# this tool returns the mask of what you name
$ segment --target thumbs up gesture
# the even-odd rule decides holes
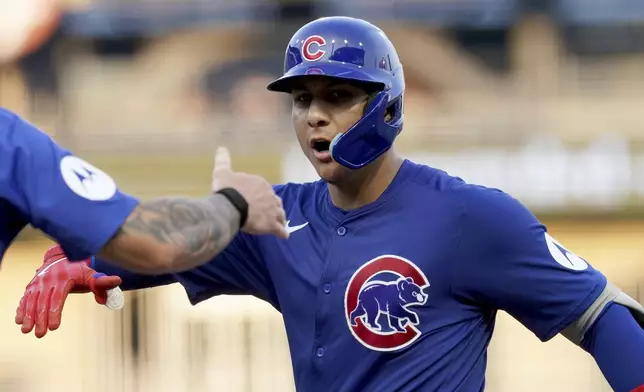
[[[249,234],[272,234],[282,238],[289,238],[286,229],[286,219],[281,198],[276,195],[271,185],[263,177],[233,171],[230,154],[226,148],[221,147],[216,150],[214,167],[212,175],[212,189],[213,193],[225,188],[233,188],[242,195],[248,204],[248,217],[245,224],[241,229]]]

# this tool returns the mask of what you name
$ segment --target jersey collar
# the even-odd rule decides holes
[[[329,194],[327,184],[323,182],[324,190],[321,194],[323,198],[322,202],[323,206],[324,216],[329,218],[333,225],[367,213],[372,210],[380,206],[394,197],[408,184],[407,180],[414,177],[418,166],[405,159],[402,164],[393,180],[379,198],[373,202],[359,208],[351,210],[344,210],[334,205]]]

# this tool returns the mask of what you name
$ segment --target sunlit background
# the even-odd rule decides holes
[[[58,5],[52,0],[1,0],[0,9],[0,105],[12,109],[50,134],[59,142],[113,175],[124,190],[144,198],[168,194],[207,195],[213,150],[220,144],[231,148],[236,169],[264,175],[274,183],[316,179],[291,134],[288,97],[266,92],[265,84],[280,73],[285,44],[300,25],[319,16],[344,15],[363,17],[381,26],[396,45],[404,65],[407,81],[405,128],[395,147],[407,156],[476,183],[502,188],[530,206],[563,244],[591,262],[628,293],[644,302],[644,2],[640,0],[261,0],[68,0]],[[28,229],[6,256],[0,276],[0,392],[117,392],[293,391],[292,372],[282,319],[272,308],[250,297],[220,297],[191,308],[180,286],[129,293],[125,309],[116,312],[94,304],[92,295],[70,297],[60,330],[41,339],[23,335],[13,321],[15,309],[49,242]],[[589,356],[559,336],[544,344],[507,315],[501,313],[489,353],[488,392],[611,391]]]

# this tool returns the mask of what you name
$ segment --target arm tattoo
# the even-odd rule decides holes
[[[240,213],[225,196],[217,194],[204,199],[182,198],[163,198],[141,203],[128,218],[106,249],[107,258],[124,268],[141,271],[151,271],[153,264],[146,258],[144,246],[154,250],[153,254],[171,254],[167,272],[176,272],[193,268],[212,259],[226,247],[239,231]]]

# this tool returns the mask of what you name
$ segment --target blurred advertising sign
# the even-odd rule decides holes
[[[637,210],[644,211],[644,149],[634,148],[625,140],[616,136],[610,136],[581,147],[566,147],[555,138],[539,137],[520,147],[474,147],[455,150],[427,150],[402,154],[408,159],[443,170],[468,182],[500,189],[520,200],[535,212],[576,214],[581,213],[614,213]],[[283,181],[298,182],[316,180],[317,176],[298,147],[294,147],[283,158]]]

